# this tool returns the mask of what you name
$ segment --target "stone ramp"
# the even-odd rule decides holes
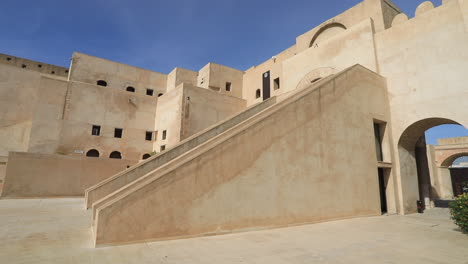
[[[182,141],[175,146],[127,169],[114,175],[99,183],[85,190],[85,203],[87,209],[91,208],[94,203],[110,194],[131,183],[137,180],[141,177],[153,171],[159,167],[214,137],[270,106],[276,102],[276,98],[272,96],[272,98],[250,107],[244,111],[232,117],[218,123]]]
[[[95,208],[94,231],[96,245],[117,244],[221,234],[243,231],[325,221],[363,216],[380,215],[380,207],[373,125],[375,119],[387,122],[389,118],[385,79],[358,64],[330,78],[298,92],[264,110],[174,159],[122,189]],[[357,150],[361,152],[358,156],[353,153]],[[375,98],[371,102],[366,98]]]

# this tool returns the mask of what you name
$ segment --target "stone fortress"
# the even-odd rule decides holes
[[[93,211],[93,229],[96,246],[227,233],[382,214],[405,214],[415,212],[418,199],[430,206],[433,201],[454,196],[449,177],[431,166],[423,131],[440,124],[457,124],[468,127],[468,0],[445,0],[436,8],[430,1],[422,2],[411,19],[389,0],[366,0],[297,37],[295,44],[263,63],[243,71],[210,62],[198,72],[177,67],[167,75],[75,52],[69,69],[7,55],[0,55],[0,170],[4,175],[3,198],[36,197],[85,196],[85,207]]]

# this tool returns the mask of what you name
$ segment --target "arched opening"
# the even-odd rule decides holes
[[[346,28],[343,24],[334,22],[336,23],[331,23],[326,25],[319,29],[312,39],[310,43],[309,47],[318,47],[320,43],[328,39],[345,30],[346,30]]]
[[[95,149],[92,149],[90,150],[86,153],[87,158],[88,157],[99,157],[100,155],[99,151]]]
[[[433,170],[433,162],[429,163],[426,139],[426,131],[435,127],[448,124],[461,125],[453,120],[442,118],[428,118],[416,122],[406,128],[400,137],[398,144],[399,169],[398,171],[401,190],[399,200],[401,213],[413,213],[417,211],[417,201],[420,201],[426,207],[430,206],[431,202],[436,200],[443,195],[440,190],[440,187],[436,177],[432,176]]]
[[[468,193],[468,151],[465,150],[459,153],[454,154],[446,158],[441,164],[439,171],[439,177],[446,177],[442,178],[447,186],[445,187],[451,187],[453,197],[456,197],[464,193]]]
[[[107,86],[107,82],[103,80],[98,80],[96,84],[99,86],[103,86],[106,87]]]
[[[126,91],[131,92],[135,92],[135,88],[131,86],[130,86],[126,88]]]
[[[147,153],[143,155],[142,158],[144,160],[145,160],[151,157],[151,155]]]
[[[255,98],[257,99],[261,97],[261,90],[259,89],[257,89],[255,94]]]
[[[116,159],[122,159],[121,153],[118,151],[114,151],[110,154],[109,158]]]
[[[160,93],[159,92],[158,97],[161,97],[163,94],[164,93]]]

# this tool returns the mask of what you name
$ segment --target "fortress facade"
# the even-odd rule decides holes
[[[7,55],[0,55],[0,171],[4,175],[3,198],[67,196],[86,195],[86,208],[93,210],[95,244],[114,244],[225,233],[388,213],[415,213],[418,199],[430,207],[432,201],[454,196],[449,177],[434,177],[429,166],[424,131],[440,124],[458,124],[468,127],[468,0],[445,0],[436,8],[430,1],[422,2],[411,19],[389,0],[366,0],[296,38],[296,44],[261,64],[243,71],[210,62],[198,71],[176,68],[167,75],[75,52],[69,69]]]

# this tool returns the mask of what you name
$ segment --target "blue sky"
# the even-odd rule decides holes
[[[68,67],[71,54],[76,51],[160,72],[167,73],[177,66],[197,71],[208,62],[214,62],[243,70],[262,62],[295,43],[295,37],[362,1],[358,0],[328,0],[324,1],[302,0],[173,0],[81,0],[77,1],[61,0],[2,0],[0,12],[0,52],[30,59]],[[412,17],[416,8],[423,0],[393,0],[408,16]],[[444,130],[442,134],[452,136],[449,132]],[[437,0],[434,4],[439,6],[441,1]],[[431,135],[428,142],[434,142]]]

